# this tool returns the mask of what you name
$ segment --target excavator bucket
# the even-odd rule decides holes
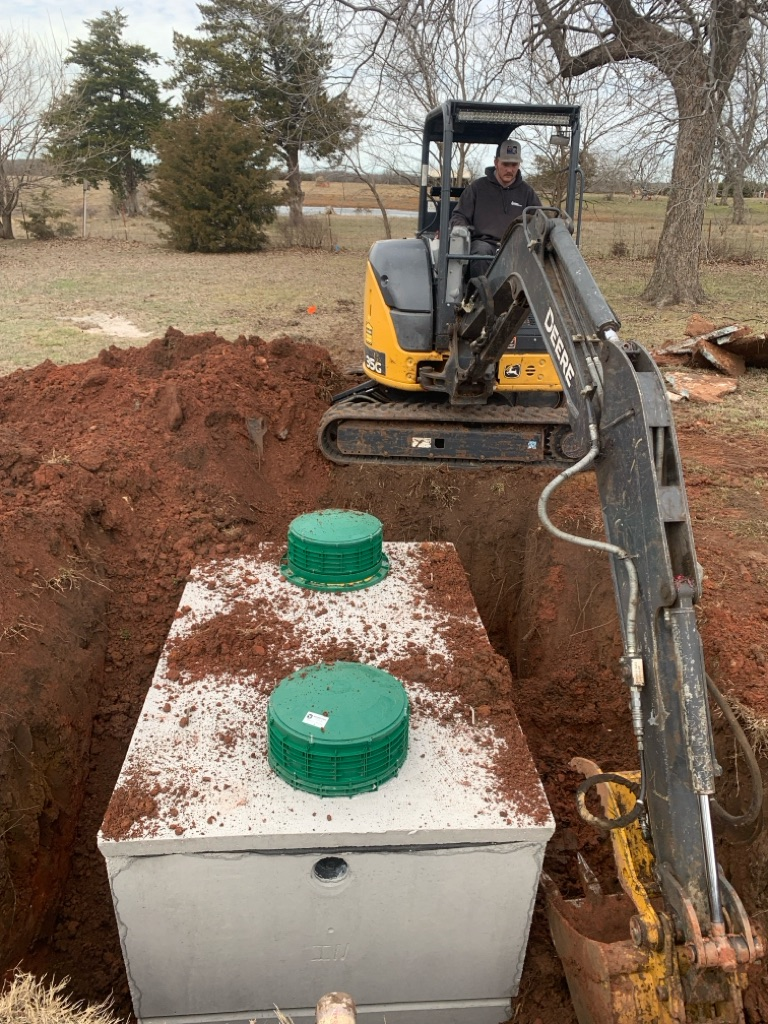
[[[686,1020],[679,979],[675,973],[674,958],[666,953],[639,949],[628,935],[634,907],[624,894],[565,901],[553,884],[548,890],[548,917],[554,944],[563,965],[571,997],[579,1024],[678,1024]]]
[[[579,1024],[683,1024],[704,1019],[722,1024],[744,1024],[741,990],[744,980],[736,972],[725,979],[726,998],[713,997],[703,1018],[700,1004],[692,1005],[685,993],[692,989],[688,958],[674,942],[674,928],[667,916],[656,910],[650,895],[654,892],[653,855],[636,821],[626,827],[614,829],[611,834],[618,879],[623,892],[606,896],[581,855],[578,863],[585,898],[565,901],[551,878],[543,876],[551,935],[563,966]],[[632,798],[625,787],[607,781],[596,786],[606,817],[615,819],[631,810]],[[596,763],[576,757],[570,765],[588,777],[602,774]],[[621,773],[629,783],[638,782],[639,773]]]

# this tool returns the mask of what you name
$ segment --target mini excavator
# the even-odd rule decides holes
[[[417,237],[377,242],[370,251],[365,296],[364,383],[338,395],[320,425],[319,447],[337,463],[441,464],[462,467],[548,462],[560,470],[540,495],[538,511],[543,525],[559,538],[606,552],[611,564],[624,650],[621,665],[638,753],[636,770],[605,773],[585,758],[572,763],[585,777],[575,794],[581,818],[611,835],[621,895],[605,897],[585,864],[580,867],[586,898],[567,902],[545,876],[550,924],[580,1024],[742,1022],[747,967],[763,958],[764,942],[717,862],[712,818],[743,828],[754,826],[762,807],[762,786],[758,764],[728,705],[707,675],[695,612],[701,584],[671,407],[657,366],[642,346],[619,339],[619,321],[601,294],[578,249],[578,223],[584,182],[578,166],[579,108],[488,104],[453,100],[430,112],[425,124]],[[552,129],[562,152],[567,192],[565,208],[528,208],[511,226],[483,275],[468,278],[470,236],[467,227],[449,227],[452,209],[461,191],[451,172],[453,147],[494,144],[532,127]],[[715,777],[721,773],[714,751],[709,698],[718,703],[745,754],[751,778],[751,800],[743,814],[728,814],[715,799]],[[549,517],[548,501],[572,475],[594,470],[605,525],[605,541],[575,537],[560,530]],[[628,907],[624,939],[607,943],[593,937],[589,924],[615,900]],[[430,183],[430,146],[438,144],[443,162],[439,186]]]

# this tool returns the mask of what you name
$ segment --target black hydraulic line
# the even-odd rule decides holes
[[[644,766],[641,761],[641,781],[639,785],[628,780],[622,775],[611,773],[602,773],[585,779],[578,787],[576,796],[578,813],[585,822],[605,831],[626,827],[638,818],[644,809],[645,779]],[[726,699],[707,673],[706,680],[708,689],[712,698],[720,709],[729,725],[747,763],[751,786],[750,806],[741,814],[735,815],[727,812],[713,797],[710,802],[713,815],[719,820],[733,828],[744,829],[755,823],[762,809],[764,791],[762,777],[756,756],[741,726]],[[600,784],[608,782],[621,784],[636,796],[636,803],[630,811],[616,819],[602,818],[592,814],[586,807],[585,800],[587,791]]]
[[[352,387],[338,393],[331,398],[331,405],[336,404],[352,396],[360,396],[373,395],[378,386],[376,381],[367,378],[365,381]]]
[[[750,803],[746,811],[739,815],[730,814],[713,798],[711,802],[712,812],[717,819],[737,829],[742,829],[754,824],[761,812],[763,800],[763,782],[756,756],[739,722],[730,706],[707,673],[706,680],[709,693],[724,715],[745,758],[748,767],[751,785],[751,796]]]
[[[645,788],[643,784],[638,784],[617,773],[601,773],[584,779],[576,790],[577,809],[580,816],[585,822],[605,831],[626,827],[636,820],[644,810],[644,804],[641,798]],[[586,807],[586,793],[592,788],[601,783],[611,783],[620,785],[630,791],[636,798],[636,802],[628,812],[616,818],[602,818],[592,814]]]

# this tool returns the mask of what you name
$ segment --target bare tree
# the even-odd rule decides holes
[[[349,167],[359,180],[369,188],[382,217],[384,232],[387,239],[392,238],[392,232],[389,217],[383,196],[379,188],[379,176],[367,168],[371,165],[360,143],[353,150],[349,149],[345,155],[345,165]]]
[[[367,136],[367,149],[376,149],[379,167],[418,166],[424,117],[448,98],[514,101],[517,97],[503,73],[508,62],[524,55],[523,35],[517,22],[501,20],[496,5],[483,0],[376,0],[372,3],[357,4],[355,0],[317,0],[328,19],[335,18],[332,34],[336,41],[337,62],[351,71],[351,88],[357,107],[364,112],[365,122],[371,126]],[[465,175],[466,152],[458,147],[454,174],[459,179]],[[436,149],[433,155],[435,165],[439,165],[443,155]]]
[[[392,7],[399,15],[384,21],[376,50],[372,52],[368,66],[375,74],[380,87],[379,98],[388,114],[399,127],[407,129],[420,128],[424,115],[448,98],[492,101],[499,98],[504,88],[503,69],[513,54],[522,55],[523,47],[520,33],[515,23],[499,23],[497,11],[484,0],[396,0]]]
[[[729,189],[733,197],[733,223],[740,225],[745,223],[744,187],[746,174],[768,151],[768,29],[759,23],[755,28],[744,59],[737,70],[732,87],[723,111],[717,139],[718,154],[723,173],[722,199],[726,202]]]
[[[670,83],[675,95],[677,111],[677,137],[668,204],[653,272],[643,297],[660,305],[683,302],[698,303],[704,299],[699,272],[707,183],[717,129],[733,78],[747,48],[754,12],[764,3],[745,0],[664,0],[601,0],[575,0],[567,5],[551,0],[534,0],[539,22],[538,42],[544,36],[552,46],[562,77],[574,78],[599,68],[631,61],[651,65]]]
[[[51,102],[64,92],[64,57],[53,44],[46,44],[15,30],[0,36],[0,238],[13,239],[12,215],[24,194],[51,184],[56,177],[41,159],[51,133],[44,116]]]
[[[665,106],[663,89],[646,81],[639,68],[632,67],[626,75],[615,75],[613,68],[601,67],[577,77],[565,78],[553,74],[552,54],[548,47],[537,47],[529,52],[526,63],[528,72],[524,77],[526,93],[523,99],[535,104],[555,104],[580,106],[580,160],[588,188],[597,168],[597,153],[601,154],[604,177],[609,165],[615,169],[621,164],[624,180],[631,178],[628,167],[647,163],[649,151],[659,149],[660,110]],[[548,199],[556,206],[564,199],[568,152],[551,139],[549,133],[524,132],[523,136],[533,152],[539,183],[550,182]],[[520,77],[517,69],[508,67],[507,73]],[[606,157],[611,150],[614,155],[610,161]]]

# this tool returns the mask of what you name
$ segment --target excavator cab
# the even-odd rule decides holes
[[[510,136],[522,142],[527,152],[547,152],[560,180],[563,209],[570,219],[580,227],[584,180],[579,164],[580,110],[578,106],[503,104],[449,100],[429,113],[423,130],[417,237],[430,240],[435,277],[436,349],[448,348],[452,326],[467,282],[467,262],[469,236],[465,229],[449,228],[451,217],[469,177],[465,169],[476,153],[486,154],[488,164],[496,147]],[[519,331],[517,352],[530,351],[547,352],[534,319]],[[502,378],[500,387],[516,388],[524,385],[511,383],[518,378]],[[429,170],[437,160],[440,180],[436,183]],[[448,245],[443,245],[441,239],[449,239]]]

